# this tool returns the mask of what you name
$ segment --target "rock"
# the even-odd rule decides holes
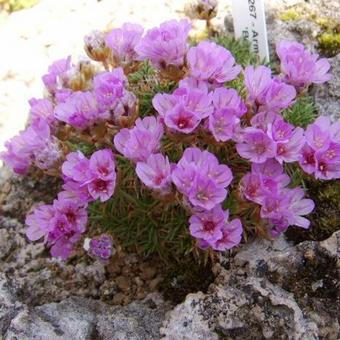
[[[316,107],[320,115],[325,115],[330,116],[331,120],[335,122],[340,119],[340,53],[338,55],[330,59],[331,67],[332,79],[326,83],[319,85],[315,87],[313,93]]]
[[[338,316],[340,312],[339,275],[340,247],[340,231],[333,234],[331,238],[320,243],[307,241],[293,247],[282,238],[273,243],[263,240],[256,241],[243,247],[234,259],[226,259],[229,269],[220,268],[220,273],[211,287],[207,294],[199,293],[188,295],[185,301],[168,314],[161,330],[164,339],[218,339],[222,338],[233,339],[312,339],[337,339],[340,334]]]
[[[58,339],[62,340],[77,339],[130,339],[159,339],[159,329],[164,317],[166,311],[168,307],[158,295],[151,295],[141,302],[136,302],[124,307],[113,307],[92,299],[78,298],[69,298],[59,303],[52,303],[33,308],[25,306],[13,317],[8,326],[2,334],[5,340],[11,340],[18,339],[22,340],[39,339],[47,339],[51,340]]]

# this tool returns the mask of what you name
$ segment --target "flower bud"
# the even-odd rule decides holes
[[[86,52],[90,58],[96,61],[100,61],[102,62],[106,60],[109,56],[110,54],[110,50],[108,46],[106,45],[105,40],[105,36],[103,32],[97,31],[92,31],[90,34],[86,35],[84,39],[85,45],[84,47]]]

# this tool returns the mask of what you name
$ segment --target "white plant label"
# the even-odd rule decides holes
[[[269,54],[264,7],[264,0],[232,0],[232,9],[234,29],[236,38],[244,38],[250,42],[252,50],[255,53],[262,59],[269,61]]]

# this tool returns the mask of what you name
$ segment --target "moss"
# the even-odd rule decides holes
[[[16,11],[32,7],[36,4],[37,4],[39,0],[0,0],[0,10],[2,9],[10,13]]]
[[[291,8],[283,12],[279,15],[279,18],[284,21],[293,21],[298,20],[302,18],[302,14],[298,11],[295,9]]]
[[[335,56],[336,54],[340,53],[340,33],[330,33],[326,32],[318,36],[318,43],[319,43],[318,47],[321,53],[326,56],[329,57]]]
[[[312,223],[308,230],[296,227],[290,227],[287,232],[287,237],[297,243],[307,240],[324,240],[331,236],[335,231],[340,229],[340,181],[337,180],[327,181],[316,180],[308,177],[304,182],[309,195],[315,203],[315,209],[308,217]]]

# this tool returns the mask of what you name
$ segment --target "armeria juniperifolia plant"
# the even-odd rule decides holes
[[[65,259],[81,247],[82,241],[87,237],[89,255],[106,261],[114,252],[112,243],[125,241],[150,252],[168,249],[175,252],[224,251],[237,246],[245,235],[254,234],[276,238],[290,226],[309,228],[310,222],[306,216],[314,209],[313,200],[305,197],[305,189],[293,185],[286,169],[291,166],[300,167],[306,174],[322,181],[340,178],[340,122],[331,122],[328,117],[319,117],[305,128],[286,121],[284,113],[295,105],[311,85],[323,83],[330,79],[330,65],[327,60],[309,52],[298,42],[282,41],[276,45],[281,70],[277,73],[265,65],[239,65],[230,51],[212,39],[189,45],[190,22],[184,19],[168,21],[147,31],[137,24],[126,23],[107,32],[94,31],[85,37],[85,50],[89,58],[73,63],[70,57],[55,61],[42,78],[46,92],[44,98],[30,100],[30,114],[27,128],[9,141],[1,157],[15,173],[27,176],[36,171],[61,178],[63,187],[53,202],[35,207],[26,217],[27,237],[33,241],[43,239],[52,256]],[[102,235],[91,232],[106,227]]]

